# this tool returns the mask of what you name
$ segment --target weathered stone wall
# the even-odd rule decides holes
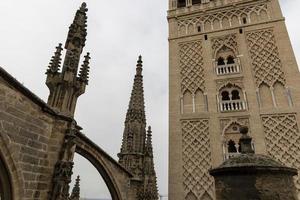
[[[232,200],[249,199],[272,200],[297,200],[296,189],[294,185],[293,178],[284,174],[267,174],[253,175],[241,175],[223,176],[219,176],[215,178],[216,190],[216,194],[217,200]]]
[[[67,121],[59,119],[45,111],[42,107],[23,94],[0,77],[0,152],[9,170],[12,181],[14,199],[31,199],[46,199],[48,191],[50,190],[54,166],[58,159],[59,152],[63,141],[65,131],[67,127]]]

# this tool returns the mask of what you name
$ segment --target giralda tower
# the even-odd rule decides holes
[[[300,107],[300,76],[278,0],[169,0],[168,20],[169,24],[169,92],[169,138],[170,142],[169,165],[169,200],[214,200],[214,180],[208,173],[209,169],[217,166],[230,157],[239,154],[239,127],[245,125],[249,127],[250,133],[253,138],[253,146],[257,154],[266,154],[287,165],[300,170],[300,135],[299,131]],[[300,190],[300,180],[298,176],[295,180],[298,191]]]

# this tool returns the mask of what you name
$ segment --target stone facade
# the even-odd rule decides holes
[[[299,129],[300,93],[299,88],[300,76],[278,0],[208,0],[204,1],[190,0],[169,0],[168,20],[169,24],[169,80],[169,139],[170,143],[169,160],[169,198],[173,200],[215,199],[213,180],[208,174],[208,169],[219,165],[225,160],[240,153],[238,128],[247,125],[253,138],[253,145],[257,153],[268,155],[290,167],[300,170],[299,159],[300,146],[298,140],[300,136]],[[300,195],[299,176],[295,180],[297,190]]]
[[[51,186],[51,180],[53,173],[53,167],[57,161],[64,136],[64,133],[69,123],[70,119],[54,114],[45,104],[40,101],[33,102],[27,95],[33,95],[28,91],[24,90],[25,95],[20,92],[19,88],[16,88],[11,85],[11,80],[3,78],[3,75],[0,79],[0,125],[0,131],[1,135],[0,140],[1,146],[0,150],[2,158],[6,164],[12,180],[12,191],[14,199],[46,199]]]
[[[62,44],[59,44],[52,58],[46,73],[47,77],[46,84],[50,91],[47,104],[16,80],[0,66],[0,199],[9,200],[80,200],[79,176],[71,193],[70,188],[74,154],[78,153],[91,162],[104,179],[113,200],[158,200],[158,194],[154,164],[151,127],[146,131],[146,121],[144,109],[144,102],[142,76],[142,62],[140,57],[137,68],[137,74],[135,79],[131,101],[126,120],[123,143],[119,163],[110,156],[84,134],[81,128],[74,119],[74,114],[78,97],[83,94],[88,83],[90,57],[88,52],[80,68],[79,61],[85,44],[87,32],[87,3],[83,3],[77,11],[69,30],[64,48],[66,53],[61,67]],[[134,133],[131,139],[130,133]]]

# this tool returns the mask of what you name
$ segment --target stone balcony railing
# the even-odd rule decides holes
[[[228,153],[225,155],[225,159],[229,159],[237,156],[241,154],[238,152],[235,153]]]
[[[223,112],[237,111],[241,111],[246,110],[246,105],[245,101],[241,100],[231,100],[229,101],[222,101],[220,104],[220,111]]]
[[[235,74],[240,73],[240,69],[239,65],[234,63],[235,64],[231,64],[219,65],[216,67],[216,71],[217,75],[224,75]]]

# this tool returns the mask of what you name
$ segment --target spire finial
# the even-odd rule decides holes
[[[89,72],[90,66],[89,68],[90,55],[89,51],[84,58],[85,58],[83,62],[82,66],[79,73],[79,79],[80,81],[85,83],[88,84]]]
[[[46,74],[51,73],[57,73],[59,71],[61,62],[61,53],[63,49],[62,50],[62,45],[60,42],[59,44],[56,48],[56,52],[55,50],[54,57],[53,55],[49,64],[48,69],[46,73]]]
[[[252,138],[248,135],[248,131],[249,131],[248,127],[244,126],[243,125],[240,129],[240,134],[241,132],[242,136],[239,141],[241,146],[241,153],[244,154],[253,154],[255,153],[253,149],[252,148]]]
[[[142,57],[143,56],[139,55],[137,63],[136,71],[137,73],[135,74],[140,75],[142,74],[142,68],[143,64],[142,66],[143,60],[142,62]]]
[[[83,48],[85,45],[86,38],[87,34],[87,28],[86,30],[87,24],[87,13],[86,13],[88,10],[86,6],[86,5],[85,1],[77,11],[74,18],[73,22],[69,28],[68,36],[66,41],[65,48],[71,50],[75,48],[79,52],[81,53]],[[72,45],[68,45],[71,44],[72,42]]]
[[[70,200],[79,200],[80,198],[80,176],[78,175],[76,179],[75,184],[70,197]]]
[[[148,128],[147,133],[149,137],[149,135],[152,136],[152,133],[151,126],[148,126]]]
[[[153,155],[152,139],[152,133],[151,126],[148,126],[146,141],[146,154],[147,154],[152,157]]]
[[[82,10],[83,11],[84,9],[84,12],[87,6],[86,2],[83,2],[81,5],[80,10]]]

